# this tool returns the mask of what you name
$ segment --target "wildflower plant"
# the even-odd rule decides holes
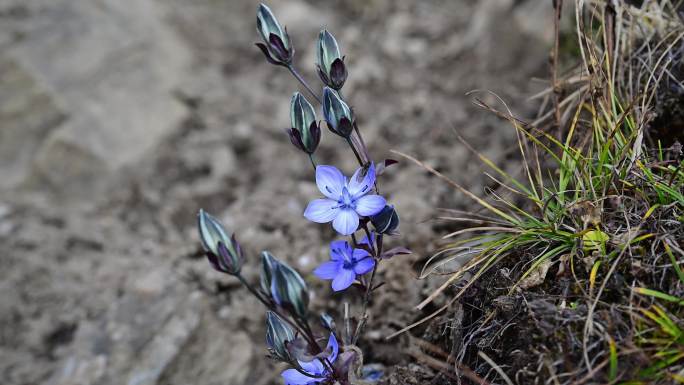
[[[230,234],[216,218],[200,209],[198,216],[198,225],[202,246],[211,265],[215,270],[236,277],[266,308],[266,343],[272,359],[288,364],[290,368],[281,373],[287,385],[350,383],[359,376],[362,351],[355,346],[369,317],[368,306],[373,293],[381,284],[374,283],[378,266],[382,260],[411,252],[402,246],[383,251],[384,237],[398,234],[399,217],[394,207],[379,193],[377,176],[396,161],[384,160],[377,165],[373,162],[349,105],[342,97],[341,90],[347,78],[347,69],[334,36],[326,30],[321,31],[317,44],[316,69],[323,84],[321,98],[294,68],[294,48],[285,27],[281,26],[270,9],[262,3],[257,10],[257,30],[263,41],[256,44],[271,64],[286,67],[320,106],[323,116],[330,131],[344,139],[360,166],[349,179],[335,166],[317,164],[314,155],[321,139],[321,131],[314,107],[302,93],[295,92],[290,102],[290,127],[286,130],[290,140],[296,149],[306,154],[315,172],[315,182],[324,198],[312,199],[302,215],[315,223],[332,223],[332,227],[342,238],[330,243],[330,260],[317,267],[312,274],[323,280],[330,280],[333,291],[342,291],[354,286],[361,288],[361,310],[357,317],[350,316],[345,303],[344,329],[338,331],[332,318],[327,313],[320,316],[322,330],[315,330],[310,322],[313,315],[309,308],[309,291],[305,280],[296,270],[267,251],[262,252],[259,286],[252,285],[242,274],[242,267],[246,258],[234,234]],[[357,232],[363,237],[357,241]]]

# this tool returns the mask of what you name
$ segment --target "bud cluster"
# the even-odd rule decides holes
[[[357,286],[361,294],[361,313],[355,318],[345,315],[343,331],[337,331],[334,319],[326,313],[320,316],[321,332],[315,332],[310,324],[309,290],[303,277],[293,268],[266,250],[261,253],[259,282],[255,287],[242,274],[245,258],[241,246],[216,218],[200,209],[198,216],[198,227],[202,247],[212,267],[219,272],[235,277],[266,307],[266,342],[271,358],[287,363],[291,368],[281,373],[287,385],[331,384],[352,385],[351,364],[362,360],[355,345],[368,317],[367,310],[374,290],[382,285],[373,282],[380,262],[393,256],[411,253],[407,248],[397,247],[383,252],[383,237],[398,234],[399,217],[394,207],[380,194],[376,178],[390,165],[397,162],[389,159],[374,164],[361,135],[352,109],[342,96],[342,90],[348,75],[344,57],[334,36],[326,28],[319,33],[314,66],[322,83],[320,97],[303,79],[295,69],[293,61],[295,51],[288,33],[265,4],[261,4],[257,11],[257,30],[263,42],[257,44],[269,63],[287,68],[318,103],[327,126],[331,132],[344,139],[359,163],[359,167],[349,179],[334,166],[316,164],[314,156],[321,140],[321,131],[315,108],[303,94],[295,92],[290,101],[290,127],[286,130],[292,145],[308,156],[315,170],[315,181],[323,197],[310,202],[303,215],[315,223],[330,223],[336,232],[347,239],[330,242],[330,260],[317,267],[313,272],[316,277],[330,281],[334,292]],[[344,348],[339,348],[338,339],[342,339]],[[356,232],[362,232],[360,242]],[[320,344],[327,339],[326,347]]]

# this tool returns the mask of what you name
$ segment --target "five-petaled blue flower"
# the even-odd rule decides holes
[[[375,167],[371,163],[364,177],[363,168],[359,168],[349,180],[336,168],[332,166],[322,165],[316,167],[316,182],[321,193],[325,195],[328,199],[317,199],[310,202],[303,215],[311,221],[319,223],[327,223],[332,221],[333,228],[342,235],[350,235],[358,229],[359,221],[359,216],[371,216],[381,211],[386,203],[384,197],[374,194],[369,194],[375,182]]]
[[[308,376],[295,369],[288,369],[282,372],[281,374],[285,381],[286,385],[313,385],[331,379],[332,374],[326,365],[323,364],[319,358],[317,358],[309,362],[298,360],[298,363],[302,371],[310,375]],[[327,360],[330,364],[334,363],[338,355],[339,348],[338,343],[333,333],[331,333],[329,339],[326,349],[331,351],[331,353]]]
[[[340,240],[330,243],[330,254],[331,260],[322,264],[314,270],[314,274],[319,278],[328,280],[332,278],[332,289],[335,291],[340,291],[349,287],[354,281],[357,275],[362,275],[367,273],[372,270],[375,265],[375,261],[371,256],[369,252],[363,249],[352,248],[347,241]]]

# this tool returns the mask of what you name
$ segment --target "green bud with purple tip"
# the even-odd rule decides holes
[[[317,51],[317,68],[319,76],[324,84],[336,90],[340,90],[343,86],[347,77],[347,71],[344,62],[344,57],[341,56],[338,44],[333,35],[326,30],[322,30],[319,35]]]
[[[305,282],[298,272],[282,261],[277,261],[271,272],[271,285],[270,290],[272,298],[276,303],[303,320],[308,314],[309,295],[307,287]]]
[[[346,139],[349,138],[353,129],[354,120],[351,108],[342,100],[338,92],[329,87],[325,87],[323,94],[323,114],[329,129],[336,134]]]
[[[316,120],[315,112],[313,107],[304,96],[298,92],[294,92],[290,106],[291,128],[287,130],[291,141],[295,147],[308,154],[314,153],[320,141],[321,133],[320,128]]]
[[[271,291],[271,284],[274,268],[280,263],[272,254],[267,251],[263,251],[261,255],[261,264],[260,285],[262,290],[265,294],[270,295]]]
[[[264,43],[257,43],[257,45],[270,63],[277,65],[287,66],[291,64],[294,52],[287,30],[281,26],[269,8],[265,4],[260,4],[257,13],[257,30]]]
[[[287,362],[291,361],[289,352],[287,348],[287,344],[295,339],[295,334],[291,327],[280,317],[275,313],[271,311],[267,311],[267,330],[266,335],[267,345],[272,355],[276,358]]]
[[[244,258],[241,248],[234,235],[230,236],[221,223],[214,217],[200,209],[198,216],[198,227],[201,243],[209,261],[214,269],[227,274],[236,275],[240,272]]]

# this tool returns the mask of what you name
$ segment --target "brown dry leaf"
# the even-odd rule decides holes
[[[537,286],[543,283],[547,273],[552,263],[551,259],[546,259],[533,271],[526,277],[519,282],[518,286],[522,289],[527,289],[532,287]]]
[[[601,222],[601,208],[596,206],[594,203],[588,200],[585,200],[572,203],[568,209],[571,214],[581,219],[583,223],[585,229],[588,228],[588,225],[598,226]]]
[[[571,255],[569,254],[563,254],[559,259],[559,263],[560,263],[558,271],[556,275],[557,276],[561,276],[565,273],[566,267],[570,259]]]

